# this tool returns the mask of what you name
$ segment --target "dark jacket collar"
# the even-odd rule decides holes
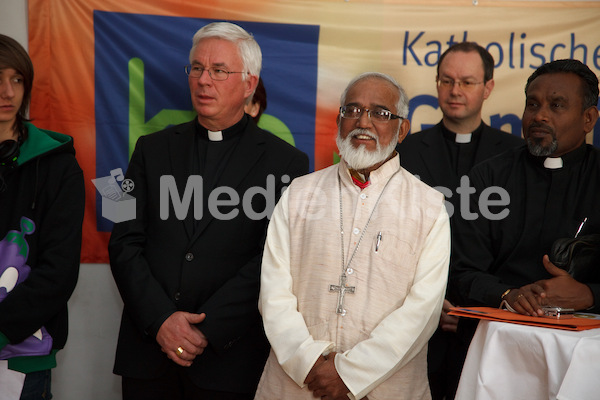
[[[223,140],[230,140],[243,133],[248,123],[249,118],[247,114],[244,114],[242,118],[238,122],[232,126],[221,131],[223,136]],[[203,126],[199,123],[198,119],[195,119],[195,126],[196,132],[198,136],[201,140],[209,140],[208,129]]]

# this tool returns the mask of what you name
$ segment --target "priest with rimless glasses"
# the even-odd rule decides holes
[[[403,89],[391,76],[369,71],[353,79],[342,95],[338,121],[337,146],[342,159],[340,163],[294,180],[278,202],[269,225],[262,265],[259,307],[272,349],[259,384],[256,399],[407,399],[431,399],[426,368],[427,342],[437,327],[446,288],[450,250],[449,220],[441,194],[420,181],[401,167],[395,147],[409,132],[408,99]]]

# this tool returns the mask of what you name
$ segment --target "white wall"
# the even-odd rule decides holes
[[[78,283],[74,293],[69,302],[69,335],[66,348],[58,353],[58,367],[53,370],[52,391],[55,399],[60,400],[116,400],[121,399],[121,379],[112,373],[122,303],[107,264],[82,264]],[[27,27],[27,0],[0,0],[0,33],[13,37],[26,48],[28,40]]]
[[[78,283],[74,293],[69,302],[69,336],[66,348],[58,353],[58,366],[53,372],[52,391],[56,400],[117,400],[121,399],[121,379],[112,373],[116,345],[122,305],[121,299],[107,264],[82,264]]]

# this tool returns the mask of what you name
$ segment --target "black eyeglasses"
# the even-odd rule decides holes
[[[359,119],[363,112],[367,112],[368,117],[373,121],[382,122],[386,122],[392,119],[404,119],[404,117],[394,114],[390,111],[382,108],[377,108],[372,110],[356,106],[342,106],[339,110],[341,117],[347,119]]]
[[[212,80],[218,81],[222,81],[227,80],[230,74],[241,73],[246,73],[244,72],[236,72],[228,71],[222,68],[216,67],[205,68],[198,65],[186,65],[184,68],[186,74],[193,78],[200,78],[205,71],[207,71]]]

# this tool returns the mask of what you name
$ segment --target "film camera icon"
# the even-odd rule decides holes
[[[135,198],[128,194],[135,188],[134,182],[130,179],[125,179],[123,172],[121,168],[110,170],[110,176],[105,177],[92,180],[102,197],[102,216],[116,223],[135,219],[136,214],[135,203]]]
[[[103,196],[104,196],[113,200],[118,200],[124,196],[124,194],[131,192],[135,186],[134,182],[130,179],[125,179],[123,172],[121,168],[116,168],[118,169],[111,170],[111,175],[108,179],[108,184],[103,190]],[[118,181],[121,184],[117,184]]]

